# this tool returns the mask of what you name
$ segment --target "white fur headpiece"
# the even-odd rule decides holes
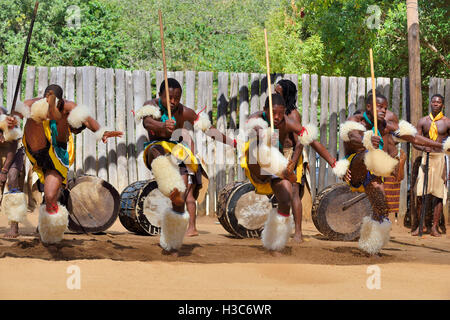
[[[340,136],[342,139],[342,140],[347,142],[349,141],[349,137],[348,135],[351,131],[355,130],[362,131],[366,131],[366,129],[364,125],[362,123],[354,121],[347,121],[340,125]]]
[[[47,119],[48,115],[49,105],[46,98],[44,98],[37,101],[32,104],[31,109],[30,117],[37,122],[41,122]]]
[[[404,120],[400,120],[399,125],[399,129],[395,131],[394,135],[393,137],[395,141],[400,142],[408,142],[404,140],[403,140],[397,137],[404,136],[415,136],[417,133],[417,129],[413,125],[408,122]]]
[[[398,160],[393,158],[388,154],[384,151],[379,149],[375,149],[372,144],[371,139],[373,133],[370,129],[364,133],[363,143],[364,147],[368,150],[364,157],[364,162],[368,170],[372,171],[376,176],[387,177],[391,175],[397,164]]]
[[[211,123],[209,118],[207,114],[205,113],[201,113],[198,115],[198,119],[194,122],[194,130],[198,131],[200,130],[204,132],[205,132],[211,127]]]
[[[90,113],[87,107],[83,105],[77,105],[70,113],[67,119],[71,127],[76,128],[76,129],[80,128],[90,115]]]
[[[137,122],[141,121],[144,117],[149,116],[156,120],[160,119],[161,117],[161,113],[160,109],[156,106],[152,105],[143,105],[135,114],[135,121]]]
[[[316,126],[312,124],[305,124],[307,125],[303,126],[303,130],[300,136],[299,135],[300,143],[305,146],[308,145],[318,138],[318,130]]]

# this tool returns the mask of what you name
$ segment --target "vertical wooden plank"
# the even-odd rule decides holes
[[[260,110],[259,103],[260,105],[259,99],[260,93],[260,75],[256,73],[251,73],[250,84],[250,95],[251,93],[250,100],[250,115],[254,113],[255,112]]]
[[[57,71],[57,67],[50,67],[50,84],[57,84],[58,78]]]
[[[63,90],[64,93],[66,90],[65,84],[66,76],[66,67],[57,66],[57,83]]]
[[[218,77],[218,83],[217,106],[217,128],[221,133],[226,134],[227,132],[227,111],[229,103],[228,92],[228,81],[229,75],[225,72],[219,72]],[[215,157],[216,165],[215,167],[217,171],[216,174],[216,194],[225,186],[226,182],[225,152],[225,148],[223,144],[216,140],[216,152]]]
[[[65,81],[65,86],[64,95],[66,100],[75,102],[75,77],[76,71],[75,67],[67,67],[65,71],[66,79],[65,77],[64,83]],[[74,172],[75,167],[73,164],[69,169],[68,178],[69,180],[73,178],[75,174],[75,170]],[[74,139],[75,141],[75,136]]]
[[[16,68],[17,66],[12,65],[8,65],[7,82],[7,87],[6,102],[7,100],[6,108],[8,111],[11,110],[14,94],[17,83],[18,76],[18,72],[16,72]],[[21,91],[19,88],[19,100],[21,95],[20,93]]]
[[[444,95],[445,101],[444,105],[445,107],[445,113],[446,117],[450,118],[450,79],[446,79],[445,90],[445,97]]]
[[[182,95],[180,101],[181,104],[184,104],[185,99],[184,98],[185,94],[184,85],[184,72],[182,71],[176,71],[173,76],[180,84],[182,88]]]
[[[131,71],[126,71],[125,73],[126,89],[125,87],[126,101],[126,113],[127,133],[127,137],[128,173],[128,183],[130,184],[137,181],[137,175],[136,152],[136,145],[135,124],[134,117],[132,111],[134,108],[134,103],[133,80],[133,76]]]
[[[310,78],[309,74],[302,74],[302,115],[301,113],[302,119],[302,124],[304,125],[308,123],[310,118],[309,114],[310,104]]]
[[[87,67],[83,67],[82,71],[83,75],[83,104],[93,111],[91,115],[95,118],[97,117],[96,112],[96,96],[95,92],[96,82],[96,68],[91,66]],[[97,175],[96,164],[96,142],[94,133],[89,130],[83,130],[83,138],[84,142],[83,145],[84,167],[84,172],[89,175]]]
[[[26,77],[25,96],[25,100],[28,99],[30,99],[34,97],[34,93],[36,78],[36,68],[33,66],[28,66],[26,72]]]
[[[236,73],[231,73],[230,76],[230,104],[229,102],[230,108],[230,122],[229,127],[232,129],[237,129],[237,106],[238,104],[237,99],[238,95],[239,75]]]
[[[239,131],[242,136],[244,133],[244,129],[249,113],[249,98],[248,77],[248,73],[239,73]],[[237,176],[239,182],[245,180],[245,175],[243,170],[240,166],[238,161],[237,168]],[[238,150],[238,157],[240,154],[240,150]]]
[[[78,133],[80,134],[75,135],[76,159],[75,157],[75,169],[76,176],[80,176],[80,175],[84,174],[84,169],[83,146],[83,133]],[[83,67],[76,67],[76,104],[83,104]]]
[[[429,83],[429,91],[428,108],[428,113],[432,112],[431,111],[431,99],[432,95],[436,94],[437,92],[438,81],[437,78],[433,77],[431,77]]]
[[[394,78],[393,81],[393,86],[392,103],[391,105],[393,113],[397,115],[400,119],[400,104],[401,98],[400,94],[401,88],[401,79],[397,78]]]
[[[196,72],[194,71],[186,71],[186,87],[185,91],[186,101],[185,105],[190,108],[195,110],[195,90]]]
[[[43,96],[45,90],[48,85],[49,78],[48,77],[48,68],[46,67],[38,67],[38,96],[41,97]]]
[[[311,77],[311,94],[310,99],[311,107],[310,118],[309,122],[317,127],[318,124],[318,116],[317,112],[318,98],[318,75],[314,73]],[[317,188],[318,178],[316,174],[316,153],[314,149],[310,148],[309,159],[310,174],[311,182],[311,194],[314,199],[317,192]]]
[[[366,105],[365,104],[366,91],[365,84],[365,78],[359,77],[361,78],[358,78],[357,105],[357,110],[364,110]]]
[[[96,90],[97,94],[96,101],[96,107],[97,121],[101,127],[106,127],[106,82],[105,69],[101,68],[96,68]],[[101,141],[97,141],[97,161],[98,177],[108,182],[107,159],[107,153],[106,144]]]
[[[127,159],[127,137],[126,98],[126,87],[125,70],[119,69],[115,69],[116,108],[116,129],[125,133],[121,138],[116,138],[117,144],[117,160],[118,182],[118,191],[122,193],[122,190],[128,186],[128,182],[129,178],[128,176]]]
[[[441,78],[438,78],[437,81],[437,93],[443,96],[445,96],[445,79]]]
[[[329,84],[330,88],[329,103],[329,137],[328,150],[333,158],[337,158],[337,133],[338,111],[338,85],[339,85],[337,77],[330,77]],[[327,171],[327,181],[328,185],[334,184],[337,180],[336,177],[332,171],[331,167],[328,166]]]
[[[151,77],[151,73],[150,71],[146,71],[145,74],[145,93],[146,95],[145,100],[147,101],[152,99],[152,90]],[[108,78],[108,73],[107,76]]]
[[[346,95],[346,78],[344,77],[339,77],[338,80],[339,85],[337,86],[339,87],[338,92],[339,90],[338,97],[338,105],[339,119],[339,123],[337,126],[338,130],[339,129],[339,125],[345,122],[347,117],[346,114],[346,103],[345,99]],[[339,137],[339,159],[341,159],[345,157],[344,146],[343,141],[340,136],[338,132],[337,134]]]
[[[298,75],[296,74],[291,74],[290,76],[290,80],[295,84],[297,91],[297,95],[296,104],[297,110],[299,107],[299,98],[298,100],[299,95],[298,80]]]
[[[321,94],[321,100],[320,123],[320,143],[326,147],[328,146],[327,141],[328,110],[329,88],[329,77],[325,76],[321,76],[321,86],[320,90]],[[324,159],[320,158],[319,172],[319,176],[318,191],[319,193],[326,185],[326,163]]]
[[[156,97],[159,98],[159,93],[160,87],[164,80],[164,72],[162,71],[156,71]]]
[[[410,178],[408,175],[408,168],[409,156],[405,165],[404,172],[404,176],[405,178],[401,181],[400,190],[399,216],[403,218],[406,213],[407,209],[408,185],[408,181]],[[402,107],[401,118],[399,115],[399,119],[407,120],[406,111],[406,79],[404,76],[401,81],[402,81]],[[407,154],[407,143],[401,143],[401,149]]]
[[[366,95],[367,95],[372,92],[372,79],[369,77],[366,79],[367,83]],[[377,85],[377,80],[375,77],[375,88]]]
[[[383,94],[388,100],[388,102],[392,101],[390,100],[391,94],[390,96],[391,89],[390,78],[385,78],[387,77],[383,78]]]
[[[260,74],[259,76],[260,80],[260,84],[259,103],[259,109],[261,112],[264,108],[265,102],[267,97],[268,91],[267,75],[265,74]],[[273,79],[273,75],[270,76],[272,76],[271,81],[271,83]],[[274,89],[271,86],[272,90]]]
[[[208,146],[209,172],[213,172],[213,179],[210,180],[209,191],[209,198],[208,215],[214,216],[215,212],[215,207],[216,203],[215,202],[216,198],[215,194],[215,190],[216,178],[215,180],[216,173],[216,169],[214,164],[215,152],[215,145],[211,137],[207,137],[208,142]],[[213,97],[213,72],[205,72],[206,94],[205,96],[206,100],[207,109],[210,119],[213,119],[212,115]],[[211,122],[214,123],[214,121]]]
[[[106,102],[106,126],[111,130],[117,130],[116,126],[115,105],[115,77],[113,69],[106,69],[105,74]],[[118,175],[117,168],[117,149],[116,145],[117,139],[108,139],[107,144],[108,181],[117,189],[119,189]]]
[[[150,174],[148,169],[144,163],[143,159],[144,143],[148,140],[147,133],[145,129],[141,123],[136,123],[136,141],[135,139],[136,146],[137,168],[137,176],[138,180],[145,180],[150,178]],[[145,87],[145,71],[141,70],[134,70],[133,73],[133,84],[134,100],[133,109],[137,110],[142,107],[144,103],[146,98]]]
[[[357,107],[357,89],[358,85],[356,77],[349,77],[348,94],[348,116],[351,116],[356,111]]]

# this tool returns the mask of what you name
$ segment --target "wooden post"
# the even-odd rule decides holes
[[[409,82],[410,96],[411,118],[411,123],[416,125],[422,116],[422,103],[421,80],[420,51],[419,25],[418,8],[418,0],[406,0],[407,10],[407,23],[408,41],[409,63]],[[420,155],[418,150],[412,148],[411,168],[416,158]]]

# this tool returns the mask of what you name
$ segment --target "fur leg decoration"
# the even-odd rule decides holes
[[[15,193],[5,193],[3,197],[2,204],[1,203],[2,210],[8,218],[8,222],[14,222],[21,223],[25,219],[27,212],[27,203],[25,194],[22,192],[17,192]]]
[[[347,159],[342,159],[338,161],[337,161],[335,166],[332,170],[335,175],[340,179],[342,179],[345,175],[349,167],[350,163]]]
[[[381,223],[372,219],[371,217],[365,216],[363,220],[360,232],[360,236],[358,245],[360,249],[372,255],[379,253],[384,246],[388,243],[390,238],[391,222],[387,218]]]
[[[169,197],[171,192],[176,188],[181,192],[183,192],[186,190],[186,186],[180,174],[179,169],[176,165],[174,165],[170,159],[166,156],[160,156],[153,160],[151,164],[152,172],[156,181],[158,185],[158,189],[167,197]]]
[[[182,213],[174,212],[171,208],[167,208],[162,217],[161,224],[160,246],[166,251],[177,250],[182,246],[183,239],[188,226],[189,216],[187,212]]]
[[[64,232],[66,231],[68,224],[68,216],[69,214],[66,208],[62,205],[58,203],[58,212],[51,214],[49,214],[46,209],[46,205],[44,204],[40,206],[39,215],[39,231],[42,243],[51,244],[60,242],[63,238]]]
[[[293,225],[293,220],[291,215],[286,217],[279,214],[276,209],[272,209],[272,210],[269,214],[263,229],[261,238],[264,247],[269,250],[280,251],[284,248],[287,242],[292,231]]]
[[[368,170],[372,171],[375,175],[385,177],[391,176],[398,162],[398,159],[393,158],[388,154],[382,150],[374,148],[372,144],[371,139],[373,132],[371,131],[366,131],[364,135],[363,142],[364,147],[368,150],[364,157],[364,162]]]

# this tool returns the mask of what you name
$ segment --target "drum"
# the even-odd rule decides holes
[[[138,181],[133,183],[124,189],[120,196],[120,205],[119,218],[123,226],[129,231],[143,235],[156,235],[160,233],[160,226],[161,216],[165,209],[172,206],[170,199],[164,196],[159,190],[155,180],[147,180],[143,181]]]
[[[74,232],[88,232],[93,233],[106,231],[114,222],[117,218],[119,210],[119,193],[113,186],[99,177],[88,175],[84,175],[75,178],[68,181],[65,191],[65,201],[63,201],[67,207],[69,213],[69,218],[68,229]]]
[[[219,221],[226,231],[239,238],[260,238],[266,220],[269,213],[272,209],[272,203],[270,198],[265,195],[259,195],[255,193],[255,188],[249,181],[244,182],[234,182],[227,185],[221,190],[218,196],[217,215]]]
[[[360,229],[362,222],[363,216],[371,216],[373,211],[369,200],[364,193],[352,192],[347,184],[343,183],[339,183],[330,186],[324,189],[315,197],[311,213],[313,222],[319,232],[331,240],[353,240],[359,237]]]

